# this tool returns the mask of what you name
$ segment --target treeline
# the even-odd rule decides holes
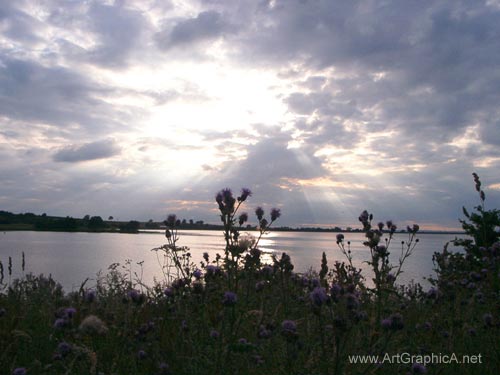
[[[75,232],[80,231],[97,232],[118,231],[131,233],[138,232],[141,227],[141,223],[134,221],[125,222],[113,221],[113,217],[110,216],[106,222],[101,216],[94,216],[86,215],[82,218],[48,216],[47,214],[37,215],[33,213],[26,213],[16,214],[6,211],[0,211],[0,230],[27,230],[50,231],[58,231]]]

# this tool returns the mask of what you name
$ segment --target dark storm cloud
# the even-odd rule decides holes
[[[85,161],[108,158],[119,154],[120,149],[114,140],[110,139],[87,143],[80,145],[72,145],[64,148],[56,152],[53,157],[54,161],[59,162],[67,162],[71,163]]]

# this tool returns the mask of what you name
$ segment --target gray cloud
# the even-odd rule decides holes
[[[175,47],[188,46],[194,43],[213,40],[218,38],[229,32],[233,32],[236,30],[234,26],[227,22],[221,14],[215,11],[206,11],[200,13],[194,18],[181,19],[171,25],[167,25],[163,30],[155,36],[159,47],[163,49],[167,49]]]
[[[120,149],[115,141],[111,139],[96,141],[91,143],[87,143],[80,145],[72,145],[64,148],[56,152],[53,156],[53,160],[57,162],[70,162],[70,163],[108,158],[115,156],[120,153]]]

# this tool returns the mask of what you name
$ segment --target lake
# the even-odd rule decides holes
[[[116,233],[77,233],[55,232],[15,231],[0,233],[0,259],[3,263],[5,277],[8,281],[8,256],[12,257],[12,278],[22,277],[22,252],[24,251],[26,260],[25,273],[52,275],[54,279],[62,284],[66,291],[77,290],[86,278],[91,279],[86,286],[95,285],[96,274],[100,271],[106,272],[109,265],[119,263],[127,269],[126,263],[129,259],[131,271],[141,276],[144,283],[151,285],[154,279],[163,281],[164,277],[155,252],[150,250],[166,243],[163,230],[152,233],[126,234]],[[324,232],[273,232],[261,239],[259,248],[265,252],[265,259],[270,259],[270,254],[286,252],[291,256],[296,272],[305,272],[310,269],[319,269],[322,252],[326,252],[329,265],[344,258],[336,244],[336,233]],[[424,278],[433,274],[432,254],[442,250],[445,243],[454,239],[456,234],[420,234],[416,249],[405,265],[404,272],[397,281],[405,284],[412,280],[425,283]],[[208,252],[213,260],[216,253],[223,254],[224,242],[222,232],[216,231],[179,231],[180,237],[178,245],[189,247],[194,261],[198,264],[202,259],[203,252]],[[362,245],[365,236],[361,233],[345,233],[345,241],[351,241],[351,249],[355,265],[367,271],[366,262],[369,258],[369,250]],[[409,239],[407,234],[397,234],[390,247],[392,263],[396,265],[401,249],[401,241]],[[450,245],[449,250],[456,251],[461,250]],[[138,262],[143,262],[141,267]]]

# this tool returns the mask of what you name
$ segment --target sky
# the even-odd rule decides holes
[[[486,208],[500,207],[500,1],[271,0],[140,0],[132,1],[76,0],[0,1],[0,210],[77,217],[98,215],[123,220],[164,220],[167,215],[218,223],[215,193],[229,186],[237,195],[243,186],[254,192],[242,210],[251,213],[257,206],[281,208],[280,226],[359,226],[357,218],[364,208],[373,213],[376,221],[394,220],[400,227],[415,222],[427,229],[458,228],[463,205],[471,208],[479,203],[471,173],[478,172],[486,192]]]

